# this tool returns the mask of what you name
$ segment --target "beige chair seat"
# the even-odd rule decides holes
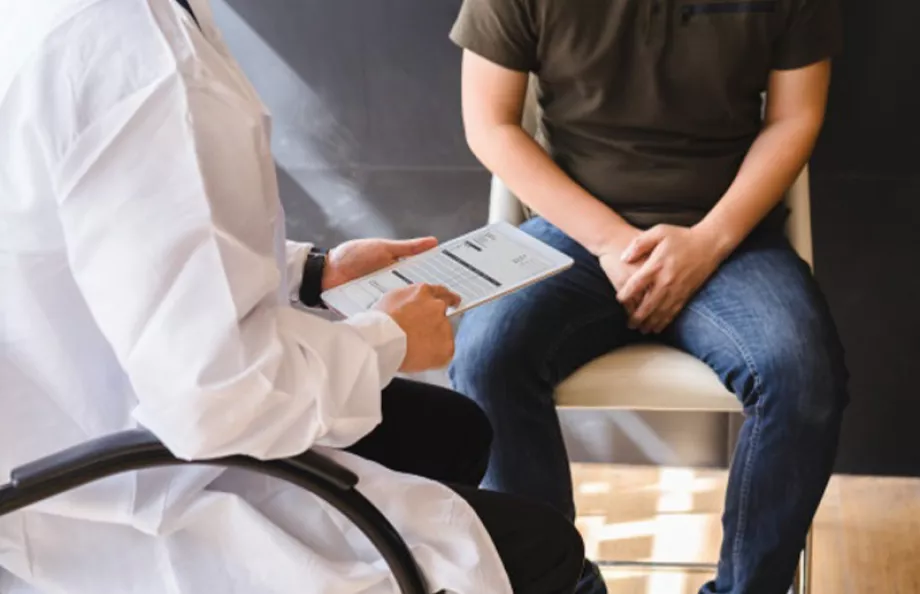
[[[556,389],[557,406],[568,408],[590,408],[714,412],[741,412],[742,408],[736,396],[725,388],[716,374],[704,363],[686,353],[670,347],[657,345],[636,345],[619,349],[592,361],[580,369]]]

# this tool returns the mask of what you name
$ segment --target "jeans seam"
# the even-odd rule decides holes
[[[695,304],[687,306],[687,309],[701,316],[719,329],[730,339],[741,355],[748,370],[754,379],[754,395],[759,396],[762,392],[762,380],[751,355],[749,351],[745,346],[740,336],[727,324],[723,321],[710,309],[704,305]],[[761,403],[758,397],[755,408]]]
[[[753,426],[748,446],[748,454],[743,465],[738,518],[738,527],[732,547],[732,578],[734,582],[739,581],[738,576],[740,565],[741,550],[746,529],[753,461],[762,426],[763,385],[751,355],[736,332],[707,307],[703,305],[694,304],[686,308],[696,313],[712,324],[726,335],[739,351],[754,380],[754,394],[755,399],[753,421]]]

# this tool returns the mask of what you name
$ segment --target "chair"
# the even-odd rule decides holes
[[[178,459],[150,433],[144,430],[129,430],[86,442],[14,469],[9,483],[0,487],[0,516],[94,481],[119,473],[155,467],[195,464],[240,468],[284,480],[313,493],[329,503],[356,525],[381,553],[392,573],[402,594],[429,594],[425,580],[408,547],[391,524],[356,488],[359,479],[353,472],[317,452],[309,451],[292,458],[266,461],[240,456],[190,462]]]
[[[740,403],[708,366],[690,355],[670,347],[657,345],[638,345],[620,349],[591,361],[562,383],[556,390],[557,407],[564,409],[606,409],[611,410],[713,412],[736,414],[743,412]],[[808,170],[806,166],[787,194],[786,203],[790,210],[786,231],[792,245],[805,261],[813,266]],[[519,225],[533,214],[517,199],[498,177],[492,176],[489,215],[490,222],[502,221]],[[793,586],[795,594],[810,594],[813,533],[809,530]],[[695,569],[716,569],[716,564],[664,563],[645,563],[625,561],[600,561],[600,565]],[[536,133],[538,109],[534,91],[535,85],[530,83],[523,112],[522,125],[531,135]],[[734,444],[729,443],[729,457]]]

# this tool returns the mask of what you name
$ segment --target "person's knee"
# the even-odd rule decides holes
[[[574,525],[566,519],[566,527],[565,532],[560,536],[568,543],[566,546],[567,552],[562,567],[566,575],[572,576],[574,582],[577,582],[582,575],[585,569],[585,547],[583,538]]]
[[[527,563],[532,568],[519,576],[527,578],[516,584],[515,592],[531,592],[569,594],[581,577],[585,568],[585,548],[583,540],[573,523],[547,506],[539,505],[539,514],[530,518],[535,521],[529,530],[532,532],[527,548],[531,552]]]
[[[551,507],[531,499],[526,499],[491,491],[459,491],[467,498],[489,533],[505,567],[514,592],[530,594],[570,594],[584,571],[584,545],[580,535],[572,523]]]
[[[556,547],[558,562],[554,569],[560,583],[567,584],[574,584],[578,582],[585,569],[585,545],[581,535],[573,524],[562,516],[557,515],[554,529],[548,532],[547,545]]]
[[[463,458],[469,460],[468,477],[478,476],[478,479],[468,478],[463,484],[477,484],[486,471],[494,437],[493,426],[483,409],[475,402],[463,394],[444,388],[428,388],[435,389],[444,393],[440,407],[448,416],[450,424],[440,429],[438,434],[448,441],[458,446],[462,446]]]
[[[476,471],[481,477],[485,474],[488,464],[494,437],[493,427],[486,414],[478,404],[469,399],[464,399],[466,405],[457,412],[462,412],[462,418],[454,420],[463,427],[469,441],[471,459],[474,459],[477,467]]]
[[[818,425],[830,423],[838,423],[848,400],[846,383],[848,376],[843,359],[842,350],[836,342],[816,340],[813,332],[801,332],[786,334],[784,340],[772,343],[753,361],[762,398],[775,400],[773,408],[783,413],[787,420],[802,425]]]

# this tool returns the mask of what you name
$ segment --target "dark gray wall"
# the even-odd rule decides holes
[[[226,40],[275,115],[274,147],[291,236],[331,245],[347,237],[433,234],[445,239],[485,222],[489,179],[466,149],[459,115],[459,54],[446,37],[461,0],[211,0]],[[911,370],[920,363],[919,266],[920,236],[914,227],[920,219],[920,111],[917,104],[920,51],[909,29],[920,19],[920,4],[895,0],[846,0],[848,52],[837,64],[827,127],[813,163],[813,206],[817,273],[829,297],[847,347],[852,375],[853,403],[846,423],[839,468],[849,472],[920,474],[920,449],[914,436],[920,401]],[[574,459],[700,464],[723,464],[728,429],[723,417],[706,415],[576,413],[563,418]]]
[[[459,113],[458,55],[445,36],[459,6],[458,2],[408,0],[213,0],[212,5],[226,41],[274,114],[274,148],[279,169],[282,196],[287,206],[292,236],[330,244],[347,237],[366,235],[405,236],[433,233],[443,238],[481,224],[486,217],[488,177],[466,148]]]
[[[920,3],[897,0],[844,0],[847,44],[845,54],[836,62],[826,127],[813,161],[813,222],[816,251],[816,273],[829,298],[846,347],[851,374],[852,403],[846,419],[838,466],[848,472],[920,475],[920,392],[917,381],[920,359],[920,135],[920,48],[914,27],[920,18]]]

